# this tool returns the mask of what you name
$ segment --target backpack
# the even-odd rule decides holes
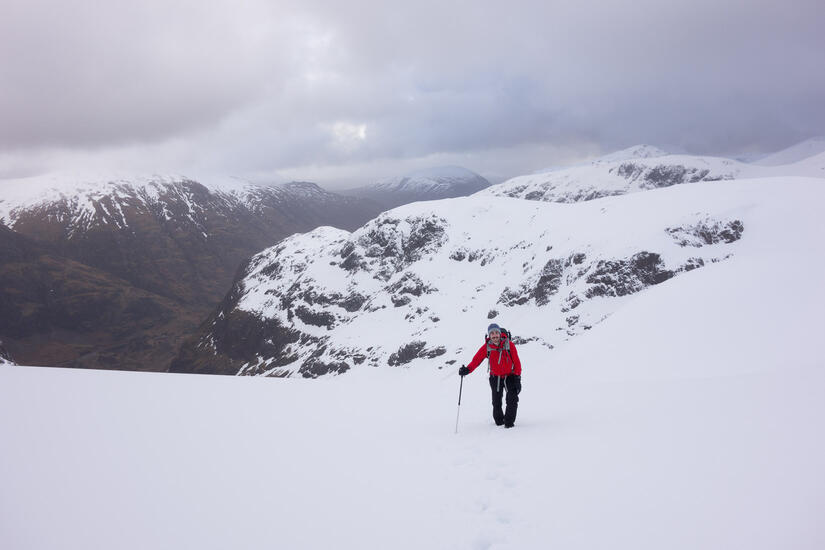
[[[507,353],[511,360],[511,372],[515,367],[510,351],[511,333],[507,330],[503,328],[500,328],[501,336],[501,349]],[[485,340],[487,352],[488,366],[488,374],[490,369],[489,360],[492,350],[497,349],[491,346],[489,334],[485,334]]]

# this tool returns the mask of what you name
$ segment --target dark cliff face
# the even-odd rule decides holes
[[[116,194],[102,196],[93,201],[94,215],[78,220],[71,197],[16,213],[13,232],[4,227],[3,246],[0,335],[19,364],[166,371],[183,341],[220,301],[230,287],[238,266],[253,254],[294,233],[308,231],[320,225],[333,225],[347,230],[360,226],[379,212],[378,205],[326,192],[314,184],[298,183],[279,188],[261,188],[242,201],[230,195],[212,192],[197,182],[184,180],[151,195],[140,188],[123,188]]]

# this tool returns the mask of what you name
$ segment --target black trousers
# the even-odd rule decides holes
[[[492,392],[493,416],[496,425],[503,425],[510,426],[514,425],[516,418],[519,398],[518,396],[521,390],[521,379],[520,375],[511,375],[503,377],[491,375],[489,379]],[[502,411],[502,399],[506,388],[506,410]]]

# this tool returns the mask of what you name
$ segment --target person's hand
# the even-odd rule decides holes
[[[459,370],[458,373],[462,377],[467,375],[471,372],[470,371],[466,366],[462,366]]]

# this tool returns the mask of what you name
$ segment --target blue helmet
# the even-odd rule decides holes
[[[490,335],[491,332],[496,331],[500,333],[501,333],[501,329],[498,324],[494,323],[493,323],[488,326],[487,330],[487,334]]]

